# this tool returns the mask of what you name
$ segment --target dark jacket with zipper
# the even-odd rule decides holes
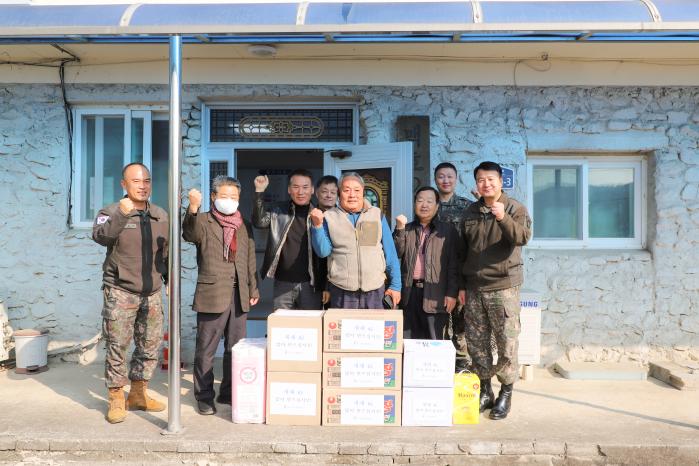
[[[223,228],[210,212],[192,214],[187,210],[183,222],[182,235],[185,240],[196,245],[197,253],[198,276],[193,305],[195,311],[205,313],[221,313],[230,307],[235,286],[240,294],[241,310],[248,313],[250,307],[249,299],[259,297],[257,282],[255,247],[251,222],[245,221],[236,232],[237,248],[234,261],[224,260]]]
[[[423,286],[423,311],[429,313],[445,313],[444,296],[456,298],[458,293],[458,260],[457,251],[459,236],[454,226],[450,223],[439,221],[435,218],[430,225],[430,230],[424,244],[425,253],[424,262],[425,274]],[[393,236],[398,256],[401,261],[401,273],[402,283],[401,308],[405,309],[409,300],[411,288],[413,284],[413,274],[417,257],[422,227],[417,220],[407,224],[403,230],[394,229]]]
[[[485,204],[483,198],[467,207],[462,226],[462,242],[464,258],[460,273],[460,289],[488,291],[501,290],[521,285],[523,281],[523,265],[521,247],[527,244],[531,236],[531,220],[525,206],[515,200],[510,198],[503,192],[498,200],[505,205],[505,214],[503,219],[498,221]]]
[[[280,255],[295,216],[295,205],[292,201],[276,203],[269,208],[264,203],[264,192],[254,192],[252,222],[255,227],[261,229],[269,229],[265,254],[260,272],[262,278],[274,278],[279,261]],[[312,227],[309,214],[306,221],[306,227],[308,239],[308,270],[311,285],[318,291],[323,291],[319,278],[320,260],[313,251],[310,240]],[[309,207],[309,213],[314,207],[313,203]]]
[[[128,214],[122,214],[118,202],[109,205],[100,210],[93,225],[92,239],[99,244],[108,247],[103,267],[103,285],[112,287],[143,296],[147,296],[160,290],[167,276],[168,264],[168,244],[169,226],[167,212],[154,204],[148,203],[143,211],[133,210]]]

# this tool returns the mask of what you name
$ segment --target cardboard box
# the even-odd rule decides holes
[[[453,413],[453,388],[420,388],[406,387],[403,389],[402,412],[402,425],[407,426],[451,426]]]
[[[404,341],[403,380],[403,387],[413,387],[452,388],[454,383],[455,361],[455,348],[451,340],[415,340],[409,339]]]
[[[266,338],[251,338],[249,339],[241,339],[232,349],[231,361],[232,367],[232,422],[237,423],[264,423],[265,418],[266,362]]]
[[[382,352],[401,353],[403,346],[402,342],[403,326],[403,315],[401,310],[363,310],[341,309],[329,309],[325,314],[323,319],[324,333],[323,339],[325,352]]]
[[[527,290],[522,290],[520,294],[520,300],[521,310],[520,314],[521,330],[519,337],[518,354],[518,360],[520,365],[536,365],[540,364],[541,349],[541,320],[540,297],[538,293]]]
[[[322,323],[323,311],[297,310],[279,310],[268,316],[267,325],[268,350],[267,355],[267,370],[271,372],[311,372],[320,373],[322,369]]]
[[[322,421],[324,425],[360,425],[383,426],[401,426],[401,392],[392,390],[330,389],[324,389],[323,394]]]
[[[402,383],[402,355],[395,353],[323,353],[323,388],[344,388],[400,390]]]
[[[267,372],[266,424],[281,425],[320,425],[321,415],[321,374],[304,372]]]

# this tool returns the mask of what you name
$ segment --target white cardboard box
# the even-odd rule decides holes
[[[454,384],[455,358],[456,352],[453,343],[449,340],[423,340],[405,339],[404,344],[403,379],[403,387],[413,387],[452,388]]]
[[[266,338],[250,339],[243,339],[233,346],[231,359],[232,369],[232,422],[237,423],[265,423],[266,355]]]
[[[403,392],[402,426],[452,426],[453,402],[453,388],[424,388],[404,387]]]
[[[269,372],[309,372],[320,373],[322,369],[322,320],[324,311],[308,310],[284,310],[280,309],[268,316],[267,322],[268,328],[268,343],[267,366]]]

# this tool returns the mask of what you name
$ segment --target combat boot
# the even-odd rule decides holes
[[[113,424],[123,422],[126,416],[125,401],[123,389],[121,386],[116,388],[109,388],[108,398],[109,408],[105,418],[108,422]]]
[[[490,419],[497,420],[505,419],[510,411],[512,394],[513,388],[513,384],[505,385],[507,384],[502,384],[499,394],[494,406],[491,410],[490,415]]]
[[[479,404],[479,412],[482,413],[486,410],[494,407],[495,397],[492,389],[491,380],[489,379],[485,380],[485,379],[481,381]]]
[[[165,404],[159,402],[149,397],[147,391],[148,382],[144,380],[133,380],[131,383],[131,388],[126,403],[129,410],[135,410],[154,411],[156,412],[165,410]]]

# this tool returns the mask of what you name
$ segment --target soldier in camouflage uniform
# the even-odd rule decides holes
[[[440,194],[440,204],[437,214],[438,221],[447,222],[453,224],[459,235],[461,235],[463,216],[466,209],[471,203],[469,199],[456,195],[455,190],[458,178],[456,167],[452,163],[444,162],[436,166],[434,172],[434,180]],[[456,371],[466,370],[472,365],[467,350],[467,344],[464,332],[464,305],[457,305],[456,309],[450,314],[451,325],[447,329],[447,337],[452,339],[457,351]]]
[[[98,244],[108,247],[103,267],[103,286],[104,300],[102,329],[106,345],[105,378],[109,394],[109,407],[106,418],[110,423],[122,422],[126,415],[126,408],[150,411],[163,411],[166,405],[150,398],[147,394],[147,385],[157,364],[158,352],[162,337],[163,314],[161,292],[168,261],[168,216],[164,210],[148,201],[151,191],[151,177],[147,167],[137,162],[123,168],[121,184],[128,194],[118,202],[107,206],[99,211],[93,227],[93,238]],[[135,346],[128,374],[126,368],[126,352],[133,338]],[[128,399],[124,398],[123,388],[130,380],[131,384]]]
[[[523,281],[523,265],[520,248],[531,238],[531,221],[526,209],[522,204],[502,193],[502,169],[496,162],[483,162],[473,171],[481,198],[465,210],[462,233],[463,261],[461,272],[460,301],[465,304],[465,332],[474,369],[481,380],[480,407],[481,412],[492,407],[489,418],[497,420],[506,418],[510,410],[513,386],[518,377],[519,367],[517,359],[518,341],[520,330],[520,287]],[[490,381],[494,374],[502,384],[499,395],[495,401]],[[491,333],[495,336],[498,359],[497,365],[493,366],[493,354],[491,350]]]

